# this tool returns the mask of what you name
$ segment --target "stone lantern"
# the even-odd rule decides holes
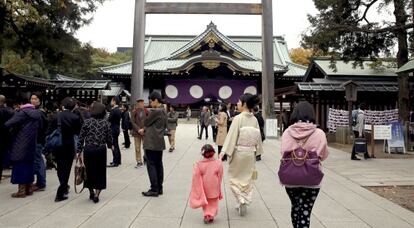
[[[346,99],[348,103],[348,108],[349,114],[348,118],[349,122],[349,138],[351,142],[352,136],[352,103],[356,101],[357,101],[357,90],[358,84],[355,82],[351,80],[342,84],[341,87],[343,87],[345,89]]]

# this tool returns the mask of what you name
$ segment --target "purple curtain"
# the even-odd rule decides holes
[[[166,80],[165,95],[166,93],[165,99],[168,103],[175,104],[190,104],[198,102],[208,98],[215,100],[218,99],[226,102],[237,103],[238,99],[243,93],[248,92],[255,94],[257,93],[257,82],[254,80],[242,80],[238,81],[232,80],[175,80]]]

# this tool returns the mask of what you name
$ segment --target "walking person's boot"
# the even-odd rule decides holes
[[[26,196],[26,185],[24,184],[19,184],[18,186],[18,190],[17,192],[12,194],[11,197],[16,198],[25,198]]]
[[[25,191],[26,195],[28,196],[33,195],[33,185],[31,182],[30,184],[26,184]]]
[[[91,188],[89,188],[89,194],[90,192],[89,199],[92,200],[93,200],[95,196],[95,193],[93,189]]]

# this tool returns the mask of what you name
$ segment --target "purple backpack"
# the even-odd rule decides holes
[[[278,174],[280,181],[283,185],[294,186],[318,186],[321,182],[324,175],[320,168],[320,159],[315,151],[308,151],[304,149],[304,145],[309,137],[303,142],[301,143],[298,142],[298,148],[294,150],[290,151],[285,151],[281,160],[279,169]]]

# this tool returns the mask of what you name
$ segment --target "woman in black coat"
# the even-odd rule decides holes
[[[264,127],[265,123],[264,120],[262,116],[261,112],[259,112],[259,108],[257,105],[254,109],[254,115],[258,121],[259,126],[261,135],[262,143],[265,139]],[[261,155],[257,155],[256,157],[256,161],[260,161],[261,159]]]
[[[86,170],[86,179],[84,183],[84,187],[89,189],[90,193],[90,198],[95,203],[99,202],[99,196],[101,191],[106,188],[106,167],[107,157],[106,144],[110,149],[112,146],[111,124],[104,118],[106,114],[105,106],[98,102],[92,103],[91,112],[91,118],[86,120],[82,126],[78,144],[78,156],[83,155],[83,160]]]
[[[20,106],[20,110],[15,113],[14,116],[5,123],[5,127],[12,130],[12,143],[10,151],[10,156],[13,166],[11,180],[12,184],[18,184],[18,192],[12,194],[12,198],[23,198],[27,195],[32,195],[32,184],[34,180],[34,161],[36,149],[36,141],[41,119],[41,112],[35,109],[34,105],[28,104]]]

